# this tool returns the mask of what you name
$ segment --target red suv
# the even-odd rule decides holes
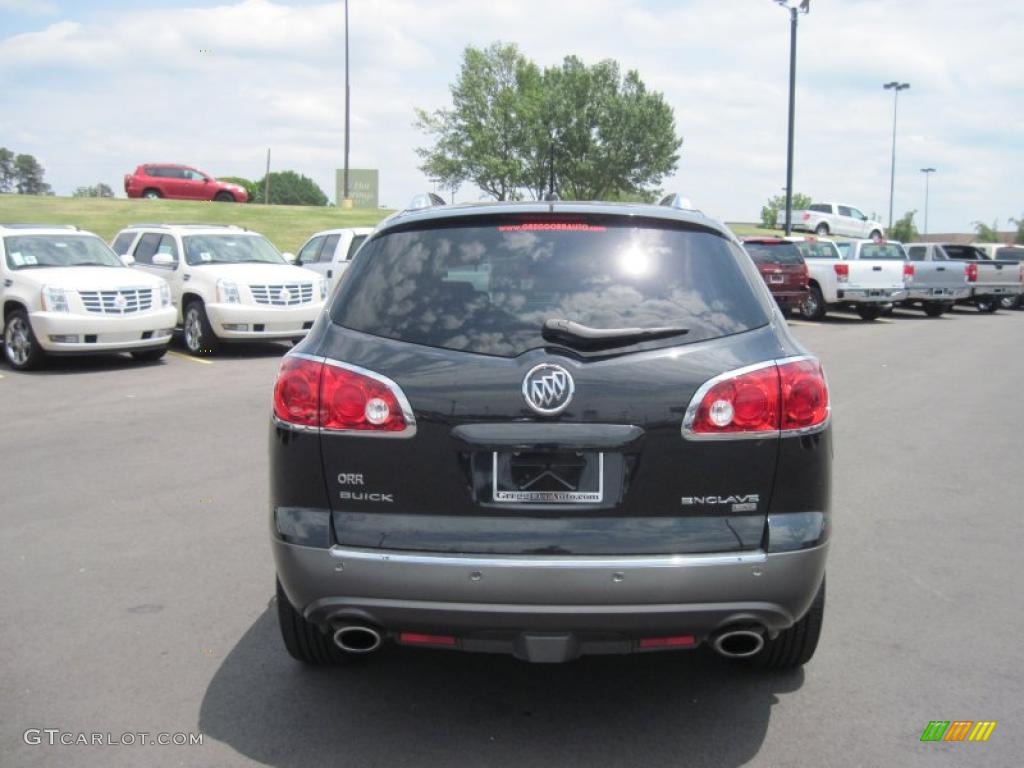
[[[807,297],[809,276],[806,263],[798,248],[793,242],[776,238],[759,238],[753,237],[742,240],[744,247],[756,265],[778,304],[786,311],[791,308],[800,306]]]
[[[188,166],[171,164],[148,164],[138,166],[132,174],[125,175],[124,182],[125,192],[129,198],[166,198],[170,199],[211,200],[226,202],[245,202],[249,199],[246,190],[239,185],[219,181],[210,175]]]

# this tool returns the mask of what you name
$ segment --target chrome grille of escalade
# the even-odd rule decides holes
[[[254,301],[259,304],[275,306],[294,306],[313,302],[314,288],[313,283],[295,283],[289,284],[249,285]]]
[[[130,288],[128,289],[93,291],[79,291],[79,295],[86,310],[91,313],[121,315],[151,310],[153,300],[151,288]]]

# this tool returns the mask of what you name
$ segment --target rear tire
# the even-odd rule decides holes
[[[276,598],[279,627],[284,645],[288,653],[296,660],[306,664],[319,666],[337,664],[347,657],[333,643],[332,639],[317,627],[306,620],[291,604],[278,579],[276,583]]]
[[[164,357],[167,352],[167,346],[157,349],[133,351],[132,350],[131,355],[135,360],[142,362],[154,362]]]
[[[791,627],[781,632],[773,639],[766,640],[763,648],[753,659],[758,666],[771,669],[792,669],[804,665],[813,657],[820,638],[825,604],[825,582],[824,577],[808,612]]]
[[[883,311],[881,307],[870,305],[859,305],[856,310],[861,319],[865,321],[875,321],[881,316]]]
[[[191,355],[200,355],[211,354],[219,348],[219,340],[216,336],[208,319],[203,303],[198,300],[194,300],[186,305],[183,317],[183,336],[186,348]]]
[[[817,321],[825,317],[827,309],[820,288],[814,284],[809,285],[808,294],[804,301],[799,306],[799,313],[805,319]]]
[[[159,199],[163,196],[161,194],[158,190],[150,188],[152,189],[147,189],[142,193],[141,197],[145,199]]]
[[[41,366],[46,356],[34,334],[27,312],[22,309],[16,309],[7,316],[4,325],[3,344],[4,352],[9,363],[15,370],[23,371],[32,370]]]
[[[1007,310],[1015,309],[1019,304],[1020,296],[1008,296],[1004,297],[1001,297],[999,301],[999,308]]]
[[[994,297],[977,298],[974,303],[980,313],[991,314],[997,312],[1000,306],[999,298]]]
[[[874,240],[878,239],[882,239],[882,233],[878,230],[873,230],[870,234],[868,239]]]
[[[214,196],[214,201],[223,202],[236,202],[235,198],[231,193],[227,192],[219,192]]]
[[[815,229],[815,233],[819,236],[828,236],[830,231],[827,223],[823,222],[817,225]]]
[[[940,303],[936,302],[925,302],[923,306],[925,314],[929,317],[937,318],[942,316],[946,312],[946,307]]]

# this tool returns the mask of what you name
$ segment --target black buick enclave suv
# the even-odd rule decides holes
[[[729,230],[697,212],[666,207],[558,202],[437,207],[401,213],[385,221],[363,245],[329,307],[305,340],[284,358],[274,392],[271,434],[271,533],[278,576],[277,604],[284,645],[301,662],[328,663],[377,649],[383,642],[471,651],[507,652],[529,661],[560,662],[579,656],[692,648],[707,642],[719,653],[782,668],[806,663],[817,646],[824,606],[824,571],[830,527],[831,442],[829,397],[821,366],[791,336],[756,268]]]

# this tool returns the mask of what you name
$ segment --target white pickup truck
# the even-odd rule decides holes
[[[971,288],[970,296],[962,301],[973,303],[981,313],[995,313],[1000,307],[1003,299],[1012,300],[1013,305],[1024,289],[1024,265],[1011,260],[991,260],[982,249],[973,246],[951,243],[912,243],[907,246],[912,258],[916,261],[966,262],[967,278]]]
[[[857,238],[877,239],[883,237],[884,229],[881,223],[870,219],[857,208],[842,204],[828,202],[811,204],[807,209],[792,211],[792,226],[794,230],[812,232],[820,236],[843,236]],[[785,220],[785,209],[777,213],[776,228],[783,228]]]
[[[893,258],[873,258],[874,240],[861,240],[838,244],[832,240],[815,237],[791,237],[800,249],[809,270],[808,296],[800,307],[800,314],[806,319],[819,320],[825,317],[829,306],[845,305],[851,307],[866,321],[874,321],[891,305],[907,298],[904,262]]]
[[[0,229],[0,306],[4,323],[3,346],[10,365],[19,371],[39,367],[48,355],[70,355],[129,352],[138,360],[155,361],[165,354],[172,335],[175,313],[167,285],[158,279],[128,269],[99,236],[69,226],[1,224]]]
[[[176,307],[186,348],[194,355],[207,354],[216,350],[222,341],[298,340],[305,336],[323,309],[327,284],[320,275],[293,265],[263,236],[239,227],[204,224],[136,224],[122,230],[113,241],[114,250],[133,261],[135,269],[166,280]]]
[[[328,283],[328,296],[332,293],[337,281],[348,267],[353,257],[367,237],[372,233],[373,229],[368,227],[336,229],[315,233],[299,250],[295,264],[323,275]]]

